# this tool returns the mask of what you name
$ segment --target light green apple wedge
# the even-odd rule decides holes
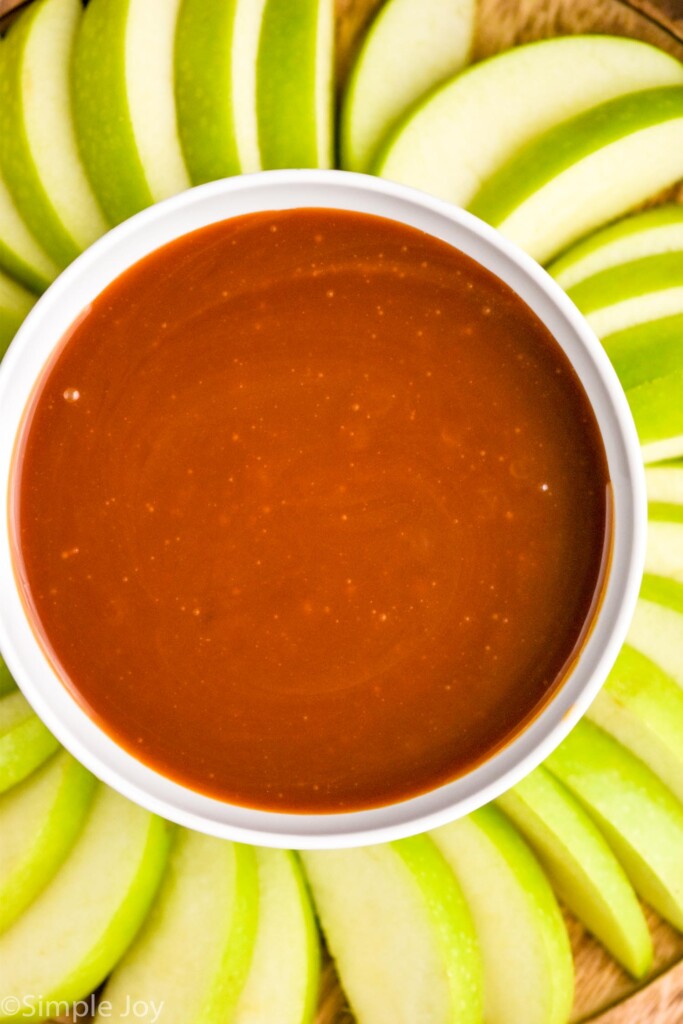
[[[607,100],[641,89],[683,83],[683,65],[656,48],[639,42],[608,36],[577,36],[548,40],[517,47],[474,66],[434,92],[409,114],[386,144],[373,169],[381,176],[416,187],[462,206],[467,206],[485,182],[527,143],[558,124]]]
[[[302,854],[318,916],[343,987],[357,1019],[365,1024],[448,1024],[482,1024],[481,959],[470,914],[453,873],[431,839],[424,835],[387,844],[348,850],[311,851]]]
[[[96,786],[94,777],[66,752],[62,750],[22,783],[0,797],[0,932],[5,931],[43,889],[61,865],[75,842],[85,820]]]
[[[253,952],[258,913],[258,888],[255,855],[252,848],[181,829],[175,839],[163,885],[142,931],[107,983],[99,1009],[98,1020],[127,1020],[131,1004],[138,1003],[148,1009],[147,1020],[165,1024],[220,1024],[233,1019],[235,1003],[244,984]]]
[[[648,497],[648,545],[645,572],[683,582],[683,461],[666,462],[646,467],[646,485]],[[675,347],[680,348],[680,340],[683,336],[683,315],[677,323],[670,326],[666,339],[672,353]],[[681,659],[683,659],[683,634],[681,640]],[[666,357],[662,354],[661,361]]]
[[[175,87],[179,130],[186,162],[193,183],[197,184],[237,174],[261,170],[256,103],[256,75],[258,47],[265,0],[181,0],[175,47]]]
[[[488,1024],[566,1024],[573,1002],[573,961],[566,925],[546,876],[521,836],[499,810],[489,805],[464,818],[429,833],[454,872],[472,915],[483,962],[484,1021]]]
[[[180,0],[90,0],[81,21],[72,64],[72,101],[80,149],[91,183],[109,221],[116,224],[155,202],[188,188],[190,182],[179,141],[173,85],[175,33]]]
[[[646,574],[643,579],[639,596],[627,639],[628,643],[655,663],[683,688],[683,584],[665,577],[659,577]]]
[[[646,573],[657,576],[669,578],[683,584],[683,506],[674,504],[650,503],[648,513],[648,524],[645,569]],[[683,385],[681,391],[681,401],[683,405]]]
[[[613,99],[567,120],[534,138],[488,179],[469,205],[469,209],[498,229],[540,262],[547,262],[575,240],[624,213],[683,176],[683,87],[677,86],[644,89]]]
[[[16,685],[1,654],[0,655],[0,697],[16,690]]]
[[[295,854],[288,851],[260,849],[255,850],[258,873],[258,925],[252,960],[246,982],[239,997],[232,1024],[310,1024],[316,1013],[320,968],[320,942],[306,886]]]
[[[630,389],[627,397],[632,414],[637,427],[643,461],[647,464],[673,458],[683,454],[683,404],[680,399],[683,394],[683,370],[642,383]]]
[[[39,293],[45,290],[59,273],[60,268],[48,255],[31,233],[22,218],[2,176],[0,174],[0,269],[33,291]],[[0,64],[2,52],[2,43],[0,43]]]
[[[341,127],[341,163],[344,168],[355,171],[368,171],[382,142],[401,116],[420,98],[464,67],[469,58],[473,38],[476,10],[474,0],[390,0],[380,10],[367,33],[354,64],[344,98]]]
[[[678,459],[647,467],[645,472],[648,501],[652,503],[659,503],[683,505],[683,460]]]
[[[333,101],[334,15],[333,0],[300,0],[295,5],[289,0],[266,0],[258,49],[256,85],[258,136],[262,165],[265,169],[318,167],[327,168],[333,165]]]
[[[570,790],[584,806],[600,829],[620,861],[639,896],[677,929],[683,930],[683,805],[646,765],[601,729],[583,719],[544,763]]]
[[[630,974],[637,978],[643,977],[652,965],[653,947],[646,920],[633,888],[622,868],[603,836],[581,805],[563,785],[541,766],[498,799],[497,803],[520,830],[535,852],[558,896],[583,924]]]
[[[681,340],[683,336],[683,313],[642,323],[608,334],[601,339],[623,386],[627,390],[648,381],[674,373],[683,366]]]
[[[603,270],[570,287],[567,293],[587,319],[599,337],[604,338],[612,334],[638,325],[683,313],[683,249],[670,252],[648,256]]]
[[[57,264],[63,268],[108,229],[108,225],[93,193],[80,158],[71,108],[70,83],[71,56],[82,13],[81,0],[39,0],[23,12],[12,26],[0,52],[0,161],[5,180],[28,227]]]
[[[4,792],[20,782],[28,776],[59,748],[58,742],[33,711],[20,691],[6,693],[0,700],[0,793]]]
[[[36,301],[36,296],[0,271],[0,359],[1,359],[14,335]],[[0,694],[2,689],[0,685]]]
[[[44,890],[0,938],[0,993],[20,1002],[24,1012],[12,1010],[10,998],[0,1003],[0,1021],[43,1020],[48,1001],[70,1003],[87,996],[103,981],[131,943],[148,911],[166,865],[170,826],[104,786],[99,786],[84,826],[67,859]]]
[[[639,433],[644,461],[648,464],[666,457],[673,457],[683,453],[683,404],[681,400],[681,341],[683,326],[683,312],[650,321],[646,319],[660,299],[670,302],[670,308],[683,309],[683,288],[649,293],[598,311],[594,317],[626,317],[632,320],[643,318],[644,322],[601,336],[603,344],[626,392]]]
[[[548,266],[548,271],[565,290],[593,275],[623,263],[627,263],[644,257],[683,249],[683,206],[676,204],[667,204],[625,218],[595,233],[578,243]]]
[[[679,686],[650,660],[626,644],[622,649],[604,687],[588,711],[588,718],[611,735],[643,761],[663,781],[679,800],[683,803],[683,692]]]

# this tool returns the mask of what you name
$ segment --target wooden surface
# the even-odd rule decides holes
[[[683,59],[683,0],[479,0],[478,17],[472,57],[479,60],[520,43],[551,36],[581,32],[598,32],[632,36],[652,43]],[[683,938],[648,911],[656,949],[655,969],[645,983],[635,984],[569,914],[567,919],[576,965],[576,995],[572,1019],[575,1024],[590,1021],[594,1024],[683,1024]],[[362,33],[381,4],[381,0],[337,0],[337,58],[339,82],[343,83]],[[324,968],[317,1024],[354,1024],[352,1019],[329,959]],[[27,0],[0,0],[0,21],[6,26],[13,10]],[[682,183],[678,188],[670,190],[666,197],[683,201]]]
[[[683,961],[655,982],[645,988],[626,1002],[616,1006],[593,1019],[593,1024],[680,1024],[683,1019]]]

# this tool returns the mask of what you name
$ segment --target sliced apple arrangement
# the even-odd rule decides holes
[[[634,978],[644,978],[653,964],[653,947],[641,900],[683,931],[683,463],[672,461],[683,454],[683,207],[667,206],[623,216],[683,175],[683,65],[654,47],[624,38],[578,36],[525,45],[468,68],[476,12],[474,0],[388,0],[369,27],[341,103],[340,166],[380,174],[470,208],[545,263],[597,331],[625,389],[641,437],[649,500],[647,570],[627,643],[587,717],[548,761],[495,803],[431,834],[379,847],[302,854],[244,847],[173,828],[94,781],[59,745],[29,707],[0,658],[0,991],[1,1001],[0,1020],[41,1019],[40,1001],[75,1002],[101,986],[99,1019],[124,1020],[137,1000],[161,1023],[305,1024],[316,1016],[321,949],[316,916],[358,1024],[478,1024],[562,1024],[570,1017],[574,971],[561,902]],[[328,167],[335,161],[332,0],[88,0],[38,0],[23,12],[0,45],[0,356],[38,295],[75,256],[112,225],[191,184],[272,167]]]
[[[56,751],[59,745],[18,690],[14,688],[0,698],[0,793],[3,793],[27,777]]]
[[[567,252],[548,268],[583,313],[602,341],[626,391],[642,444],[644,461],[648,463],[676,456],[683,452],[683,365],[680,340],[683,323],[683,206],[663,206],[654,210],[627,218],[596,234]]]
[[[11,340],[36,300],[35,296],[21,285],[0,271],[0,358],[2,357]]]

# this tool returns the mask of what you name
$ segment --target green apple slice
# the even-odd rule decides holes
[[[628,643],[649,658],[683,688],[683,584],[670,579],[645,574],[634,616],[627,637]]]
[[[470,913],[453,874],[431,839],[424,835],[388,844],[355,849],[304,852],[302,856],[320,921],[344,989],[357,1019],[365,1024],[433,1024],[481,1024],[481,961]]]
[[[334,15],[333,0],[300,0],[295,6],[288,0],[266,0],[258,49],[256,84],[258,135],[262,164],[265,169],[318,167],[329,168],[333,163],[333,99]]]
[[[95,790],[95,778],[63,750],[22,783],[0,797],[0,919],[0,932],[4,931],[34,899],[51,879],[70,851],[82,827]]]
[[[0,359],[1,359],[14,335],[36,301],[36,296],[27,290],[0,271]],[[0,680],[4,671],[0,667]],[[2,683],[0,683],[0,693],[2,693]]]
[[[533,139],[488,179],[468,207],[541,262],[546,262],[576,239],[624,213],[683,176],[683,87],[677,86],[644,89],[613,99],[567,120]]]
[[[606,841],[584,809],[566,788],[541,766],[498,799],[497,803],[520,830],[533,849],[559,897],[581,922],[631,975],[639,979],[649,971],[653,958],[653,946],[645,917],[632,886]]]
[[[604,687],[588,711],[588,718],[620,742],[650,767],[678,798],[683,803],[683,693],[678,685],[651,661],[626,644],[622,649]]]
[[[648,498],[649,503],[657,502],[672,504],[683,505],[683,460],[678,460],[647,467],[645,473]],[[681,332],[683,332],[683,317],[681,323]]]
[[[573,960],[565,923],[548,880],[528,847],[500,811],[490,805],[458,821],[432,831],[430,835],[454,872],[471,912],[481,952],[484,975],[484,1020],[489,1024],[566,1024],[573,1001]]]
[[[601,729],[583,719],[544,763],[583,804],[601,830],[620,861],[640,897],[678,930],[683,930],[683,806],[648,767]]]
[[[355,62],[344,99],[341,128],[341,166],[354,171],[367,171],[381,143],[402,115],[422,96],[462,69],[469,59],[475,23],[476,5],[472,0],[389,0],[372,23]]]
[[[260,849],[255,850],[258,873],[258,925],[253,955],[248,976],[239,998],[232,1024],[308,1024],[314,1019],[317,1003],[320,966],[320,945],[309,897],[296,856],[289,851]]]
[[[16,685],[1,654],[0,657],[0,697],[16,690]]]
[[[573,247],[550,265],[548,270],[561,286],[566,289],[593,275],[623,263],[627,263],[644,257],[683,249],[683,205],[667,204],[626,218],[597,232]]]
[[[265,0],[181,0],[175,48],[175,84],[179,131],[186,161],[193,183],[197,184],[237,174],[261,170],[256,105],[256,74],[258,47]]]
[[[97,196],[110,222],[116,224],[155,202],[177,193],[188,187],[190,183],[179,140],[173,87],[175,34],[180,0],[90,0],[81,21],[72,66],[72,87],[73,107],[81,153]]]
[[[107,230],[107,223],[92,191],[80,158],[71,109],[70,86],[71,55],[82,14],[81,0],[40,0],[24,12],[13,25],[3,45],[0,67],[0,159],[6,182],[26,223],[43,247],[60,267],[64,267]]]
[[[23,780],[42,764],[58,749],[59,745],[57,741],[34,712],[20,691],[6,693],[0,700],[0,794]]]
[[[641,445],[641,454],[645,464],[661,461],[677,457],[683,454],[683,403],[680,398],[683,393],[683,368],[682,370],[644,383],[628,390],[628,401],[637,429]]]
[[[0,175],[0,270],[4,271],[33,291],[43,292],[57,276],[60,270],[59,266],[51,259],[26,226],[4,181]],[[0,44],[0,58],[3,51]]]
[[[681,332],[683,328],[683,313],[647,321],[648,312],[659,314],[668,300],[674,308],[683,309],[683,287],[649,293],[599,310],[589,317],[595,327],[614,326],[615,318],[637,322],[633,325],[602,336],[603,344],[626,392],[634,417],[643,449],[643,458],[648,464],[665,456],[674,456],[683,453],[683,416],[681,412]],[[676,254],[682,264],[681,254]]]
[[[524,146],[541,133],[574,116],[612,98],[645,88],[680,84],[683,80],[683,65],[656,48],[633,40],[606,36],[576,36],[543,41],[517,47],[474,66],[432,94],[400,124],[375,165],[376,174],[422,189],[463,207],[469,204],[484,183]],[[547,164],[549,154],[544,154],[543,165]]]
[[[683,506],[652,503],[649,506],[645,571],[649,574],[662,577],[668,577],[683,584]],[[683,387],[680,394],[683,398]]]
[[[683,327],[683,313],[628,327],[603,337],[602,342],[623,386],[627,390],[648,381],[675,373],[681,366]]]
[[[650,321],[683,313],[683,250],[649,256],[601,271],[568,289],[568,294],[588,320],[597,334],[601,337]]]
[[[88,995],[101,983],[128,947],[147,914],[167,862],[169,825],[105,787],[99,786],[82,832],[64,863],[48,885],[9,929],[0,936],[0,993],[20,1001],[24,1014],[15,1014],[8,999],[0,1003],[0,1020],[41,1019],[47,1002],[71,1003]]]
[[[218,1024],[232,1019],[235,1003],[246,978],[253,950],[258,910],[258,893],[255,856],[252,848],[181,829],[173,846],[165,879],[153,908],[138,938],[114,972],[105,989],[97,1020],[127,1020],[132,1004],[160,1007],[159,1024],[201,1024]]]

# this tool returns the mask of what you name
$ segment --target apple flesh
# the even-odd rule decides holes
[[[468,207],[541,262],[547,262],[575,240],[624,213],[683,176],[683,86],[667,86],[640,90],[612,99],[575,116],[534,138],[487,180]]]
[[[568,294],[588,320],[598,336],[602,338],[631,327],[674,315],[683,313],[683,250],[648,256],[598,272],[568,289]]]
[[[640,897],[678,930],[683,930],[683,859],[679,853],[683,848],[683,806],[657,776],[641,761],[593,723],[582,720],[544,763],[559,778],[584,806],[608,841]]]
[[[334,17],[333,0],[302,0],[294,6],[289,0],[266,0],[259,39],[256,75],[256,94],[259,146],[263,168],[330,168],[333,164],[334,40]]]
[[[0,834],[3,838],[0,847],[0,932],[5,931],[36,897],[55,874],[74,844],[85,820],[95,789],[95,779],[66,752],[62,750],[22,783],[0,797]]]
[[[449,1024],[480,1024],[482,1018],[481,961],[470,913],[452,872],[431,839],[424,835],[388,844],[355,849],[303,852],[302,857],[318,916],[343,987],[357,1019],[365,1024]]]
[[[380,175],[421,189],[462,206],[468,206],[482,186],[500,170],[517,152],[541,134],[572,117],[610,99],[642,89],[683,83],[683,65],[656,48],[633,40],[596,35],[559,38],[517,47],[474,66],[445,85],[410,112],[389,140],[374,169]],[[549,153],[545,153],[541,165],[547,164]]]
[[[648,464],[676,457],[683,454],[683,404],[680,399],[683,392],[683,370],[646,382],[628,390],[629,405],[638,430],[643,461]]]
[[[675,505],[656,505],[650,504],[649,509],[645,572],[660,577],[668,577],[683,584],[683,506]]]
[[[648,502],[683,505],[683,459],[647,467],[645,473],[648,498]],[[681,329],[683,332],[683,320],[681,320]]]
[[[49,256],[34,237],[24,222],[3,179],[0,174],[0,269],[34,292],[43,292],[57,276],[61,269]],[[2,43],[0,43],[0,60],[2,52]]]
[[[343,104],[341,127],[341,163],[344,168],[354,171],[368,171],[381,144],[401,116],[418,100],[438,85],[461,70],[468,61],[473,39],[476,6],[473,0],[390,0],[381,9],[370,27],[353,67]]]
[[[16,685],[1,654],[0,657],[0,697],[16,690]]]
[[[8,693],[0,699],[0,793],[4,792],[22,781],[41,765],[58,749],[59,745],[57,741],[33,711],[21,692],[16,691]]]
[[[250,173],[262,169],[258,138],[256,99],[256,73],[258,49],[265,0],[181,0],[175,47],[175,85],[179,133],[193,185],[241,173]]]
[[[610,734],[639,758],[663,781],[683,804],[683,692],[677,684],[645,656],[626,645],[622,649],[604,687],[588,711],[589,719]]]
[[[600,337],[626,391],[643,449],[643,457],[646,463],[683,453],[683,405],[675,396],[683,393],[680,338],[683,327],[683,251],[674,250],[611,266],[583,279],[569,288],[567,292]],[[648,571],[658,572],[660,568],[652,566]],[[674,226],[683,228],[682,222],[674,222]]]
[[[497,800],[498,805],[519,829],[534,851],[559,897],[586,928],[630,974],[637,978],[643,977],[652,965],[653,947],[646,920],[633,888],[621,866],[599,830],[582,806],[565,787],[541,766]]]
[[[581,309],[596,334],[602,338],[615,332],[683,311],[683,250],[640,258],[603,269],[568,289],[567,295]]]
[[[168,853],[169,825],[103,786],[98,787],[84,827],[68,857],[43,891],[0,938],[0,991],[6,998],[0,1005],[0,1021],[14,1021],[28,1017],[36,1021],[44,1020],[48,1002],[72,1003],[87,996],[104,980],[130,944],[146,916],[164,870]],[[23,1008],[18,1012],[11,1006],[13,1000]]]
[[[634,615],[627,638],[630,645],[648,657],[683,688],[683,585],[677,581],[662,577],[645,575]]]
[[[151,912],[137,939],[108,981],[99,1008],[97,1020],[126,1020],[133,1004],[162,1007],[159,1024],[218,1024],[232,1018],[236,1001],[245,981],[253,952],[258,912],[258,894],[255,856],[253,848],[180,829],[173,845],[165,878]]]
[[[320,969],[320,943],[309,897],[296,855],[289,851],[256,848],[255,852],[258,876],[258,923],[254,948],[248,976],[239,998],[231,1024],[310,1024],[316,1014]]]
[[[82,17],[72,64],[72,100],[79,144],[90,181],[110,223],[116,224],[152,204],[187,188],[190,183],[179,141],[174,94],[174,42],[180,0],[90,0]]]
[[[34,295],[0,271],[0,360],[4,354],[11,340],[36,300]],[[0,695],[3,691],[2,679],[7,670],[0,658]]]
[[[604,336],[601,340],[627,394],[630,389],[651,380],[667,376],[680,368],[681,340],[683,329],[683,313],[637,324]]]
[[[6,182],[27,225],[59,267],[64,267],[106,230],[108,225],[91,189],[80,158],[71,109],[69,67],[82,12],[81,0],[39,0],[20,15],[12,27],[3,45],[0,66],[0,160]]]
[[[531,852],[516,830],[499,810],[490,805],[448,825],[432,831],[430,835],[456,876],[472,916],[483,962],[484,1020],[489,1024],[566,1024],[573,1001],[573,960],[565,923],[548,880]]]
[[[683,393],[680,338],[683,327],[683,251],[674,251],[663,254],[648,256],[598,272],[569,288],[568,293],[600,337],[626,392],[640,438],[645,463],[683,454],[683,404],[675,397]]]
[[[615,266],[653,255],[683,250],[683,206],[675,204],[666,204],[626,218],[595,233],[575,246],[550,264],[548,271],[563,288],[568,289],[589,277]]]

